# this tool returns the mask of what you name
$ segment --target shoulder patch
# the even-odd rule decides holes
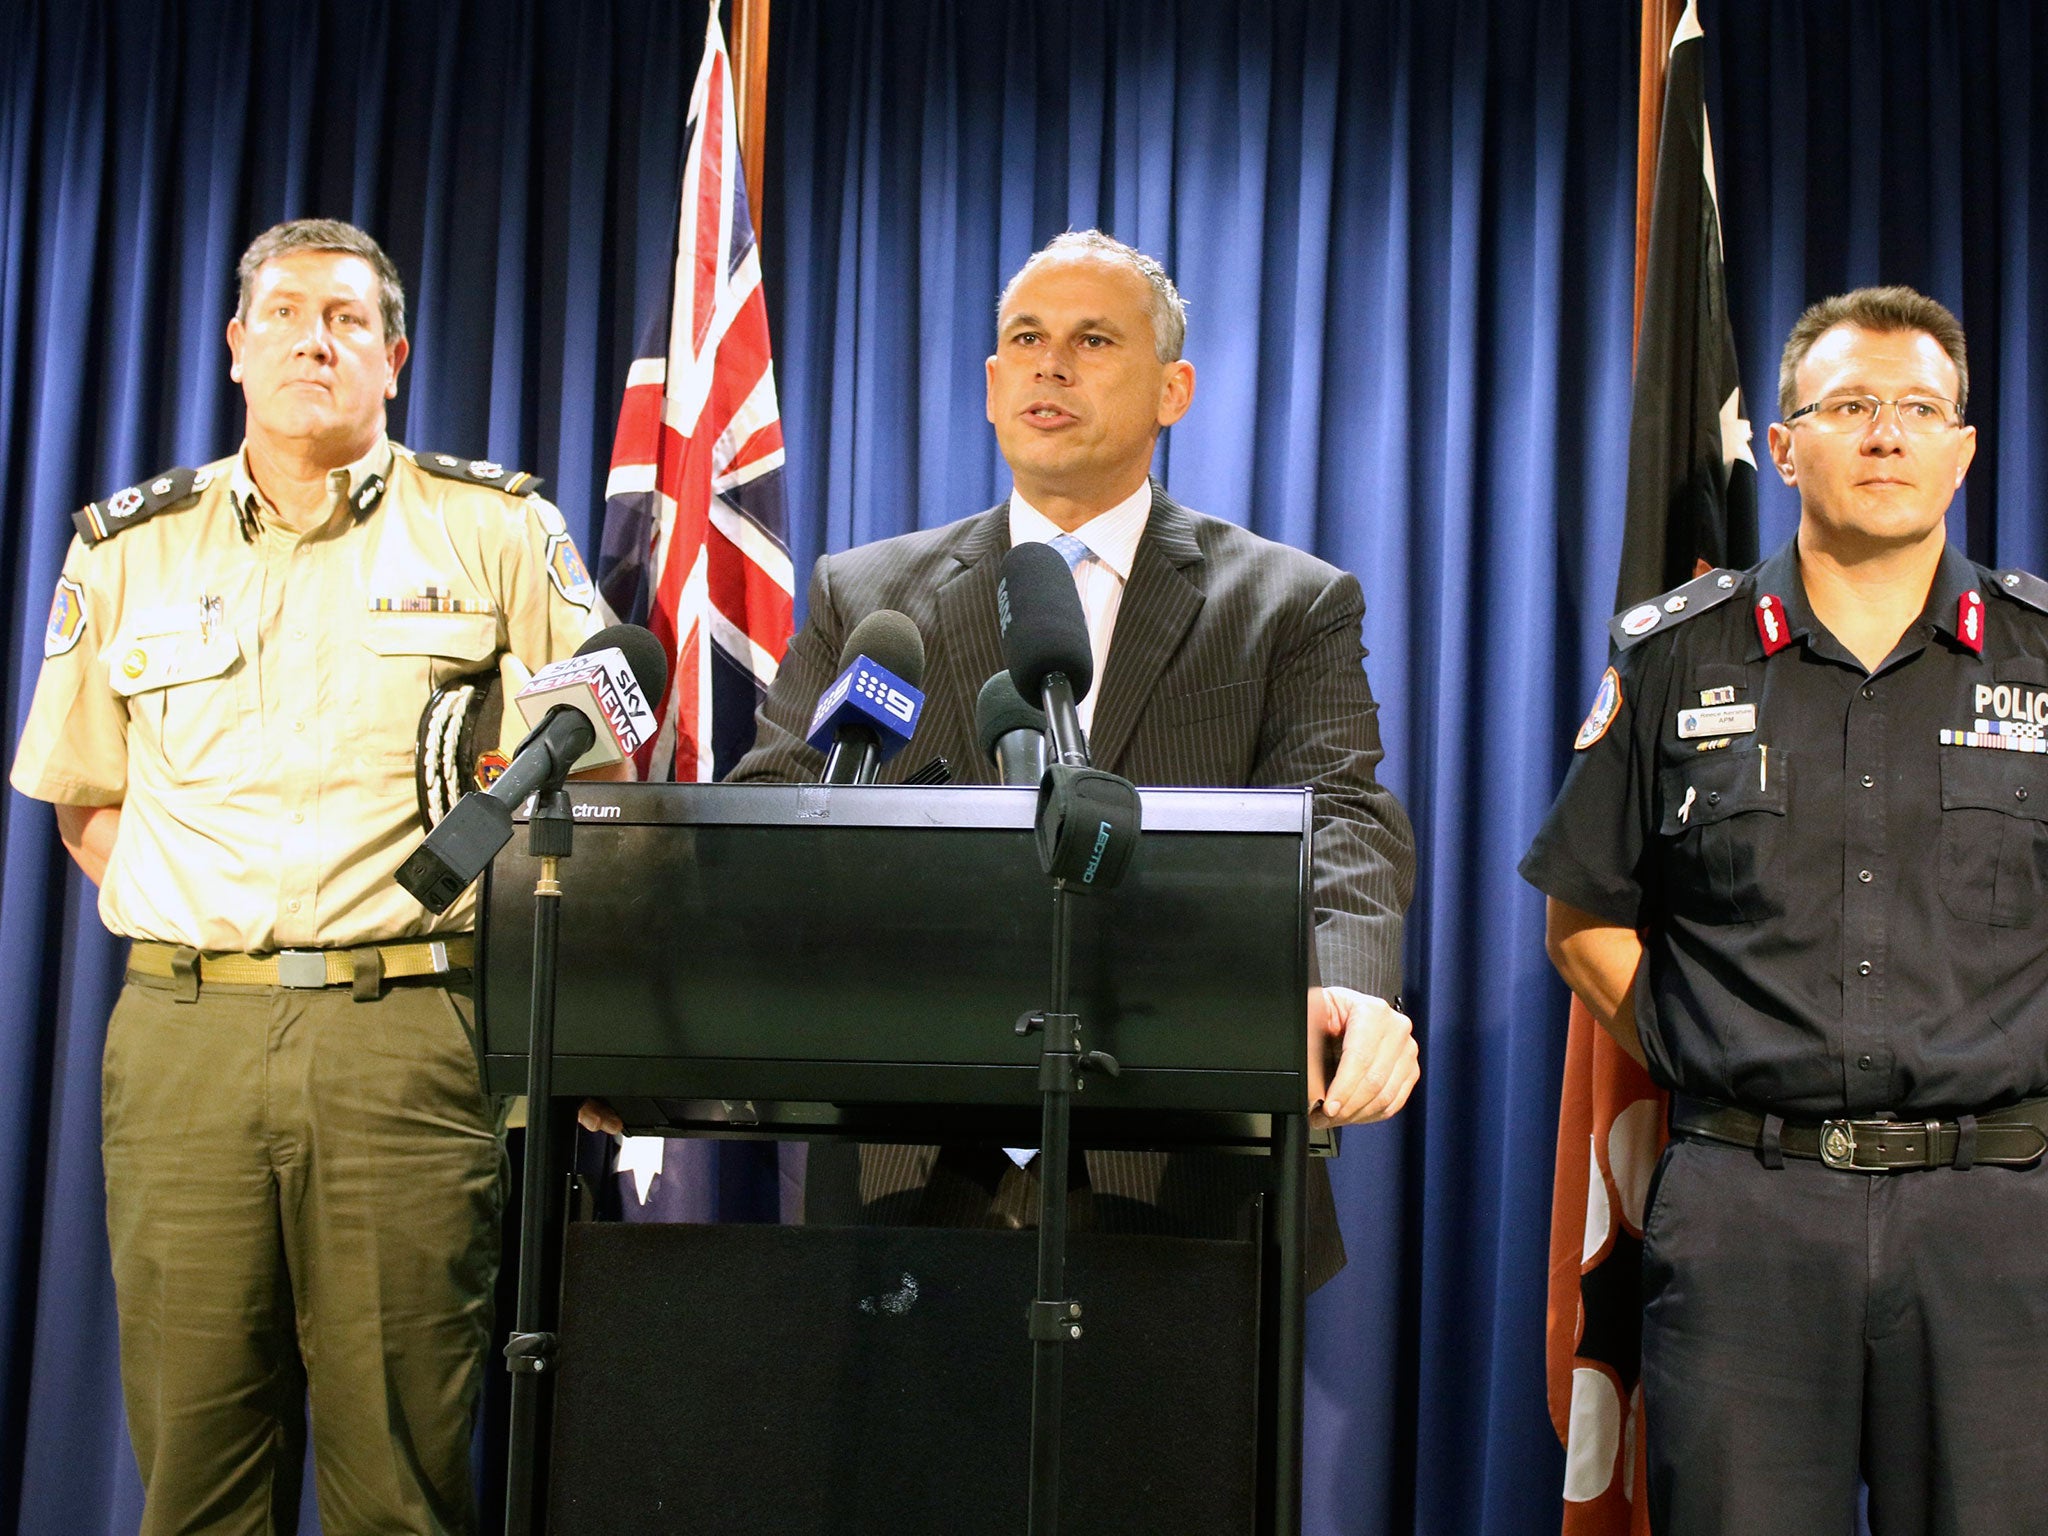
[[[2048,613],[2048,580],[2022,570],[2010,569],[1996,572],[1994,580],[1987,584],[1990,588],[2039,612]]]
[[[209,482],[206,476],[189,468],[175,468],[99,501],[90,503],[72,515],[80,539],[89,547],[187,501]]]
[[[1610,620],[1610,637],[1617,651],[1626,651],[1651,634],[1670,629],[1734,597],[1743,576],[1740,572],[1719,568],[1647,602],[1627,608]]]
[[[84,591],[81,585],[67,577],[60,577],[57,583],[43,645],[43,655],[46,660],[65,654],[75,648],[84,629],[87,616]]]
[[[521,496],[533,495],[543,483],[540,479],[517,469],[509,469],[490,460],[461,458],[443,453],[416,452],[413,457],[420,468],[434,475],[486,487]]]
[[[550,536],[544,549],[548,579],[564,600],[589,611],[595,602],[595,588],[572,539],[566,532]]]
[[[1593,704],[1575,739],[1574,751],[1585,751],[1603,739],[1619,711],[1622,701],[1620,682],[1616,669],[1610,665],[1604,672],[1599,684]]]

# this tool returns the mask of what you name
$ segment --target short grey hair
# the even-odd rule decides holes
[[[373,237],[351,224],[339,220],[306,218],[279,223],[258,236],[244,252],[238,265],[239,293],[236,318],[245,323],[257,274],[267,262],[298,251],[330,251],[359,256],[373,268],[379,282],[379,305],[385,344],[387,348],[406,337],[405,296],[396,266]]]
[[[998,324],[1017,284],[1040,264],[1059,257],[1080,254],[1094,255],[1135,272],[1146,284],[1150,293],[1148,311],[1154,334],[1156,355],[1162,364],[1180,360],[1186,339],[1186,305],[1172,280],[1159,261],[1097,229],[1069,230],[1055,237],[1025,262],[1003,288],[997,307]]]
[[[1880,334],[1923,331],[1937,341],[1948,355],[1957,372],[1957,409],[1959,417],[1968,406],[1969,376],[1964,330],[1952,312],[1939,302],[1905,286],[1865,287],[1824,299],[1809,307],[1796,321],[1782,354],[1779,385],[1780,420],[1799,408],[1795,372],[1822,335],[1839,326],[1845,325]]]

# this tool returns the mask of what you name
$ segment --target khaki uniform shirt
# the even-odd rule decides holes
[[[408,450],[381,439],[365,458],[330,475],[335,515],[309,534],[287,528],[253,485],[243,453],[206,467],[188,501],[90,546],[74,539],[53,606],[43,666],[10,780],[21,793],[57,803],[122,806],[117,840],[100,894],[99,913],[112,932],[219,952],[338,947],[472,927],[474,892],[435,918],[391,880],[420,839],[414,767],[418,719],[432,689],[451,677],[490,672],[506,654],[533,669],[572,653],[597,627],[594,592],[557,509],[545,500],[427,473]]]

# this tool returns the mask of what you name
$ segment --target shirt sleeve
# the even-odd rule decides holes
[[[516,533],[508,542],[500,572],[501,590],[498,595],[504,616],[507,649],[530,672],[569,656],[602,627],[595,586],[558,508],[538,495],[525,497]]]
[[[23,794],[50,802],[88,806],[119,805],[127,789],[127,715],[124,702],[109,685],[100,651],[117,625],[112,597],[94,578],[103,562],[74,537],[55,592],[44,638],[44,658],[26,723],[11,770],[10,783]]]
[[[1363,667],[1363,594],[1355,577],[1343,573],[1326,585],[1305,609],[1297,641],[1276,657],[1269,682],[1266,717],[1248,787],[1306,785],[1315,790],[1313,856],[1316,912],[1316,980],[1392,999],[1401,987],[1403,918],[1414,888],[1415,852],[1411,824],[1395,796],[1375,775],[1384,753],[1377,722],[1377,706]]]
[[[1564,781],[1518,871],[1547,896],[1618,925],[1640,927],[1645,897],[1645,856],[1654,764],[1656,712],[1646,695],[1656,690],[1656,671],[1643,646],[1617,656],[1603,676],[1591,711],[1579,731]]]

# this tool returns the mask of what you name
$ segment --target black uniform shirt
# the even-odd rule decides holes
[[[1666,616],[1614,659],[1619,698],[1601,735],[1597,703],[1556,800],[1520,869],[1526,878],[1559,901],[1644,932],[1646,955],[1635,993],[1638,1023],[1653,1075],[1666,1088],[1797,1118],[1890,1111],[1909,1119],[1976,1111],[2048,1091],[2048,742],[2048,583],[2018,572],[1993,573],[1946,549],[1923,613],[1870,675],[1811,613],[1791,543],[1754,571],[1689,584],[1694,614]],[[1683,722],[1680,712],[1733,707],[1729,714]],[[1764,632],[1779,624],[1786,633],[1774,651]]]

